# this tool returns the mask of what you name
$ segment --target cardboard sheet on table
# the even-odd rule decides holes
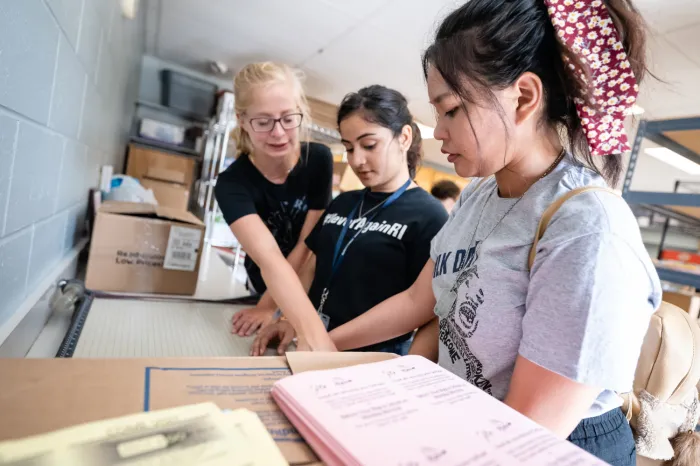
[[[0,359],[1,386],[0,394],[0,440],[13,439],[43,433],[81,423],[121,416],[137,412],[211,401],[223,409],[247,408],[259,415],[289,462],[294,465],[309,464],[319,460],[281,413],[270,396],[270,386],[277,380],[290,374],[290,366],[294,360],[294,372],[345,366],[393,358],[391,354],[353,353],[290,353],[291,360],[288,366],[286,357],[238,358],[146,358],[110,359]]]
[[[315,370],[326,370],[383,361],[398,357],[398,355],[389,353],[369,352],[305,352],[302,351],[298,352],[289,352],[285,354],[288,365],[294,375],[295,374]]]

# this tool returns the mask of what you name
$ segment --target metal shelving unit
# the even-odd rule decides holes
[[[210,116],[206,116],[178,109],[173,107],[168,107],[157,103],[141,100],[136,101],[137,106],[148,108],[156,111],[163,112],[178,116],[184,119],[204,124],[208,124],[211,118]]]
[[[643,141],[646,139],[660,146],[668,149],[682,156],[695,163],[700,164],[700,117],[653,121],[641,121],[633,145],[629,164],[623,186],[623,198],[630,204],[639,204],[656,213],[670,217],[693,226],[700,226],[700,193],[634,191],[630,189],[635,169],[637,165]],[[657,266],[657,271],[661,280],[694,287],[700,290],[700,273],[694,273],[661,266]],[[663,250],[663,239],[659,249]],[[677,192],[679,184],[675,185]]]
[[[200,157],[200,153],[193,149],[173,144],[165,143],[161,141],[157,141],[137,136],[131,136],[130,141],[134,143],[156,149],[176,153],[179,155],[194,157]]]

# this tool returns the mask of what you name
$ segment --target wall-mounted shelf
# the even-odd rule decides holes
[[[137,136],[131,136],[131,142],[153,148],[188,156],[200,158],[201,157],[200,153],[192,149],[172,144],[168,144],[163,142]]]
[[[175,108],[164,106],[160,104],[141,100],[136,102],[137,106],[174,115],[187,120],[203,124],[208,124],[211,118],[211,117],[201,115],[185,111]]]
[[[663,266],[657,266],[656,269],[661,280],[683,285],[690,286],[700,290],[700,274],[668,268]]]
[[[681,182],[677,182],[675,192],[657,192],[635,191],[630,189],[644,139],[666,148],[695,163],[700,164],[700,117],[653,121],[641,121],[633,145],[628,168],[624,181],[622,193],[625,200],[630,204],[639,204],[655,212],[685,223],[691,228],[697,228],[700,223],[700,194],[694,193],[677,192]],[[663,265],[657,265],[657,271],[661,280],[694,287],[700,289],[700,274],[681,270],[673,269]],[[659,257],[663,251],[666,233],[670,223],[667,219],[659,248]]]
[[[625,176],[623,187],[623,196],[629,204],[650,204],[672,206],[700,207],[700,194],[635,191],[630,189],[634,173],[644,139],[647,139],[680,155],[700,165],[700,117],[654,121],[641,121],[634,142],[627,172]]]

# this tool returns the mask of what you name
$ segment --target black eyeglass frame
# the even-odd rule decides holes
[[[303,113],[293,113],[287,114],[279,118],[275,119],[267,117],[249,118],[250,125],[253,131],[257,133],[267,133],[272,132],[278,123],[279,123],[283,130],[288,130],[295,129],[301,126],[304,117]],[[253,122],[257,120],[263,120],[272,121],[272,127],[268,130],[256,130],[253,123]],[[299,118],[298,122],[295,126],[287,127],[282,123],[284,119],[291,116],[298,116]]]

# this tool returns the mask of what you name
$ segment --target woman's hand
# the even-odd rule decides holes
[[[290,344],[296,336],[296,332],[289,322],[284,320],[268,326],[264,328],[259,332],[251,346],[250,352],[251,356],[262,356],[267,348],[271,340],[278,340],[279,344],[277,350],[278,354],[283,355],[286,351]]]
[[[297,343],[296,342],[297,351],[308,351],[331,352],[337,352],[338,350],[334,343],[330,338],[326,338],[313,342],[307,340],[299,336]]]
[[[275,309],[271,309],[257,308],[253,308],[245,309],[233,315],[231,322],[232,322],[232,328],[231,333],[236,334],[239,336],[249,336],[256,332],[260,328],[264,328],[273,322],[273,318],[275,313]]]

